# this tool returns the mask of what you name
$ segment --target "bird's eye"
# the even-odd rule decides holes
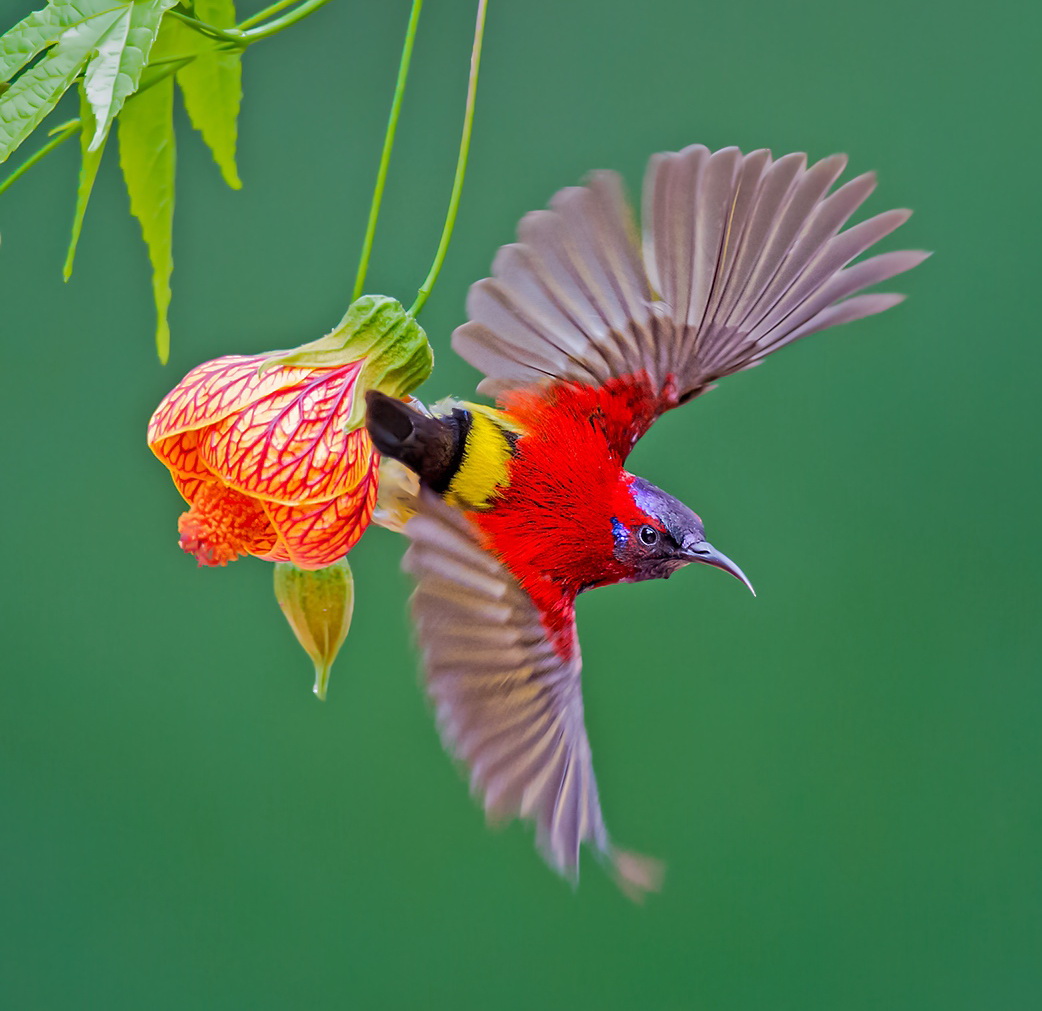
[[[638,531],[638,535],[642,543],[646,545],[654,545],[658,540],[658,531],[649,525],[642,525]]]

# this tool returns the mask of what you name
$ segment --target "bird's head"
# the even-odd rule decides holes
[[[756,595],[752,585],[739,567],[706,540],[702,522],[698,515],[680,501],[639,477],[634,477],[628,487],[636,510],[624,518],[612,517],[615,559],[631,573],[625,580],[631,582],[668,577],[679,568],[691,562],[700,562],[720,568],[736,577]]]

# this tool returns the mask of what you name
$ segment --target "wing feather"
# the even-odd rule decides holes
[[[766,149],[743,155],[736,147],[715,151],[696,145],[650,159],[642,198],[643,233],[640,239],[619,179],[613,172],[596,172],[585,186],[563,189],[545,210],[526,215],[518,229],[519,242],[503,248],[493,264],[493,277],[472,285],[467,305],[469,320],[452,336],[454,349],[487,375],[478,389],[493,394],[549,380],[602,385],[609,379],[644,371],[660,391],[673,376],[679,403],[694,397],[725,375],[755,365],[767,354],[809,333],[885,310],[900,301],[900,296],[857,293],[916,265],[928,254],[911,251],[881,254],[850,267],[850,263],[906,220],[910,211],[889,211],[842,230],[876,185],[870,172],[832,190],[847,164],[845,155],[833,155],[808,167],[806,155],[796,153],[774,160]]]
[[[422,650],[427,683],[445,745],[470,767],[472,788],[484,795],[486,810],[494,817],[519,815],[535,821],[539,846],[549,863],[566,876],[577,877],[580,845],[587,841],[609,857],[612,851],[601,813],[583,714],[579,656],[563,661],[544,633],[536,606],[502,565],[480,545],[468,520],[425,489],[416,502],[416,514],[404,527],[410,542],[403,566],[417,579],[412,608]]]

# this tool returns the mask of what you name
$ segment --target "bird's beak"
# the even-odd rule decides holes
[[[721,569],[729,573],[743,583],[755,597],[755,590],[749,580],[738,565],[706,541],[701,541],[685,551],[686,558],[691,561],[705,563]]]

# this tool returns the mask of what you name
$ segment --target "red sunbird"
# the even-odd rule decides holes
[[[753,588],[737,565],[707,542],[700,517],[677,499],[624,469],[627,456],[659,415],[704,393],[720,378],[759,363],[765,356],[807,334],[883,311],[901,301],[902,295],[857,292],[918,265],[927,253],[898,250],[847,264],[907,220],[910,211],[891,210],[840,231],[876,185],[868,173],[828,193],[847,163],[840,154],[807,167],[806,155],[692,148],[651,158],[644,185],[642,236],[638,234],[618,176],[602,171],[520,221],[518,242],[500,249],[490,277],[472,285],[467,302],[468,321],[453,333],[453,348],[486,375],[477,390],[498,397],[497,409],[450,399],[432,410],[370,392],[367,426],[377,448],[409,469],[388,467],[383,491],[408,518],[403,530],[411,542],[403,563],[418,583],[411,603],[427,678],[445,745],[466,763],[489,816],[534,819],[539,847],[552,867],[574,879],[584,841],[612,861],[619,879],[636,890],[652,886],[650,863],[614,849],[604,826],[584,722],[574,604],[578,594],[593,587],[669,576],[690,561],[717,566]]]

